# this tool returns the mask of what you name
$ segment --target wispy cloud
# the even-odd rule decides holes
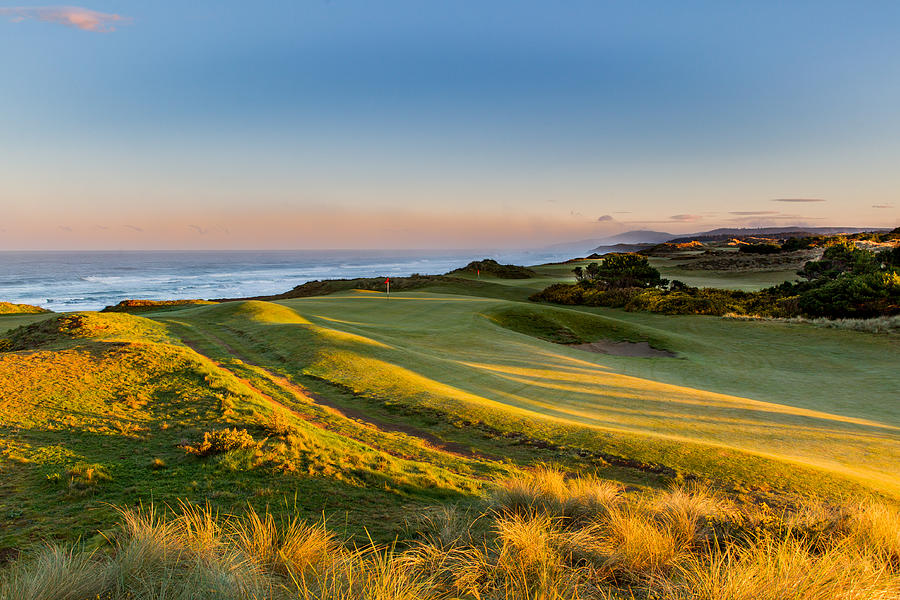
[[[69,233],[73,231],[73,227],[64,225],[60,225],[59,224],[58,229],[65,232],[69,232]]]
[[[207,234],[209,230],[198,225],[190,224],[192,225],[188,225],[189,228],[197,232],[198,234],[203,235]]]
[[[703,216],[692,214],[678,214],[669,217],[669,220],[676,222],[693,222],[701,220]]]
[[[607,222],[614,221],[614,218],[610,215],[606,214],[608,215],[603,215],[597,218],[598,223],[599,222]]]
[[[890,204],[876,204],[872,205],[872,208],[879,209],[889,209],[894,208],[894,206]]]
[[[14,22],[20,22],[31,19],[45,22],[54,23],[87,31],[96,32],[109,32],[114,31],[117,25],[130,23],[130,19],[117,14],[104,13],[81,7],[71,6],[46,6],[42,7],[0,7],[0,16],[5,16]]]
[[[778,199],[773,199],[772,202],[797,203],[810,203],[825,202],[825,199],[813,198],[782,198]]]
[[[123,227],[137,232],[142,232],[145,230],[142,228],[137,226],[131,225],[123,225]]]
[[[731,211],[728,213],[734,215],[749,216],[772,215],[778,214],[778,211]]]

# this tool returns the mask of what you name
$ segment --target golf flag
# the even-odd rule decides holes
[[[385,281],[386,287],[386,293],[389,297],[390,289],[390,279],[388,278],[387,277]]]

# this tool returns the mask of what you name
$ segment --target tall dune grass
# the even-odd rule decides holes
[[[118,530],[107,547],[94,551],[48,545],[20,560],[0,576],[0,597],[4,600],[180,600],[185,599],[358,600],[585,600],[623,598],[674,600],[883,600],[900,598],[900,514],[896,507],[874,503],[834,506],[814,499],[773,519],[758,514],[700,486],[678,487],[653,493],[626,492],[621,487],[593,477],[572,477],[551,469],[540,469],[529,475],[499,483],[480,508],[438,507],[413,523],[410,538],[389,546],[349,546],[323,524],[284,519],[250,509],[240,516],[220,515],[208,507],[185,504],[164,512],[155,507],[121,510]]]

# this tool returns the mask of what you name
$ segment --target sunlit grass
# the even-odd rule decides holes
[[[697,485],[644,494],[626,493],[613,483],[593,478],[579,478],[545,467],[521,478],[498,482],[497,494],[471,511],[445,505],[411,522],[410,536],[389,544],[350,544],[333,533],[327,523],[281,517],[252,509],[234,514],[220,513],[209,506],[182,503],[173,509],[154,506],[119,510],[119,525],[106,534],[104,544],[94,550],[54,545],[40,547],[0,573],[0,597],[10,600],[81,599],[135,600],[196,598],[421,600],[467,599],[472,600],[607,600],[612,598],[735,600],[873,600],[897,598],[900,593],[900,569],[895,538],[883,535],[900,530],[896,508],[882,504],[834,505],[812,499],[777,515],[752,505],[737,509],[722,495]]]

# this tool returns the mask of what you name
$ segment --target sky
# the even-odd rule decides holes
[[[685,234],[723,226],[830,226],[897,227],[900,218],[900,2],[765,1],[479,0],[100,1],[68,6],[0,2],[0,249],[522,248],[605,236],[638,228]]]

